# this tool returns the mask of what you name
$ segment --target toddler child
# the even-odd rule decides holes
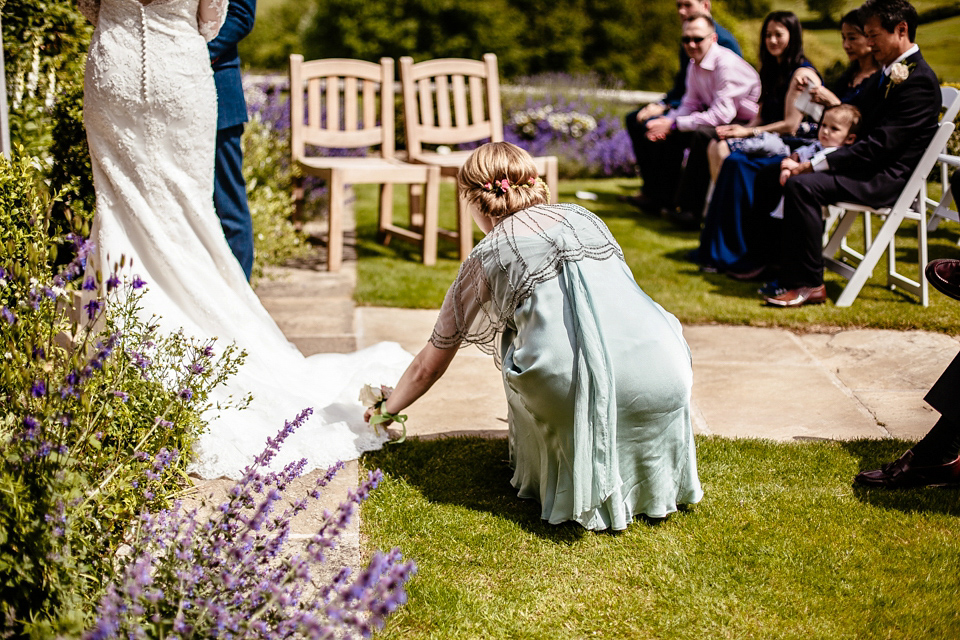
[[[825,109],[819,129],[817,142],[799,148],[781,162],[780,185],[784,185],[802,163],[811,161],[815,164],[822,157],[843,146],[852,144],[855,140],[861,117],[860,111],[851,104],[842,103]],[[783,197],[776,208],[771,214],[772,218],[783,218]]]

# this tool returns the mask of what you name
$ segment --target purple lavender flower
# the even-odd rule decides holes
[[[82,285],[82,290],[92,291],[97,289],[97,285],[96,280],[93,276],[87,276],[84,281]]]
[[[189,367],[189,371],[194,374],[201,374],[204,370],[204,366],[197,362],[193,362]]]
[[[188,388],[184,388],[179,391],[178,395],[182,400],[189,401],[193,397],[193,393],[192,389]]]
[[[97,314],[100,310],[102,306],[100,301],[96,299],[92,299],[83,307],[87,312],[88,319],[93,320]]]
[[[0,311],[0,315],[7,321],[9,325],[15,324],[17,320],[16,315],[7,307],[4,305]]]
[[[121,283],[117,273],[112,273],[106,282],[107,291],[111,291],[117,288]]]
[[[137,290],[145,286],[146,282],[141,279],[139,275],[135,275],[131,283],[131,287],[135,290]]]
[[[44,380],[36,380],[31,389],[31,395],[36,398],[46,395],[46,384]]]

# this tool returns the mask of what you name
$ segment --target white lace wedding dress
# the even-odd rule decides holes
[[[225,19],[228,0],[157,0],[144,4],[137,0],[78,0],[80,10],[96,25],[87,61],[84,112],[97,195],[97,209],[92,234],[101,268],[111,267],[125,255],[128,275],[138,274],[148,285],[142,300],[144,316],[159,315],[161,329],[172,333],[182,327],[187,334],[202,339],[217,337],[220,349],[233,341],[249,354],[240,372],[215,392],[214,402],[254,394],[248,410],[209,411],[209,428],[201,438],[193,469],[204,477],[237,476],[278,430],[307,406],[315,409],[312,418],[286,444],[275,465],[306,457],[310,468],[325,467],[340,459],[351,459],[384,443],[363,420],[357,397],[363,383],[394,384],[411,357],[396,344],[384,343],[353,354],[327,354],[304,358],[283,335],[251,290],[222,233],[212,200],[217,109],[216,93],[206,45],[217,34]]]

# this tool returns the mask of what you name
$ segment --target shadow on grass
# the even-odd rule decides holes
[[[960,489],[935,487],[900,490],[870,489],[854,485],[853,495],[863,503],[876,507],[895,510],[907,513],[937,513],[955,516],[960,516]],[[849,453],[859,458],[859,471],[876,469],[896,459],[914,443],[909,441],[890,439],[881,440],[855,440],[842,443],[842,447]]]
[[[543,539],[560,544],[571,544],[589,533],[578,524],[570,522],[552,526],[540,517],[540,505],[537,501],[520,499],[510,483],[512,473],[508,461],[508,446],[505,438],[450,437],[431,440],[412,439],[398,445],[385,447],[381,450],[364,454],[364,466],[380,468],[386,475],[399,479],[417,489],[424,498],[431,502],[456,505],[478,511],[483,511],[515,523],[526,531]]]

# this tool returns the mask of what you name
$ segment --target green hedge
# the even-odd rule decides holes
[[[445,57],[479,58],[486,52],[497,53],[502,77],[508,79],[550,72],[577,74],[589,72],[618,79],[630,88],[667,89],[675,71],[680,30],[674,3],[631,0],[371,0],[359,4],[350,0],[310,0],[277,0],[262,7],[255,30],[241,45],[241,58],[254,68],[285,69],[289,52],[303,53],[308,59],[340,57],[370,60],[409,55],[418,60]],[[730,4],[739,14],[763,14],[770,5],[762,0],[739,0]],[[715,5],[713,10],[724,24],[735,25],[736,20]]]

